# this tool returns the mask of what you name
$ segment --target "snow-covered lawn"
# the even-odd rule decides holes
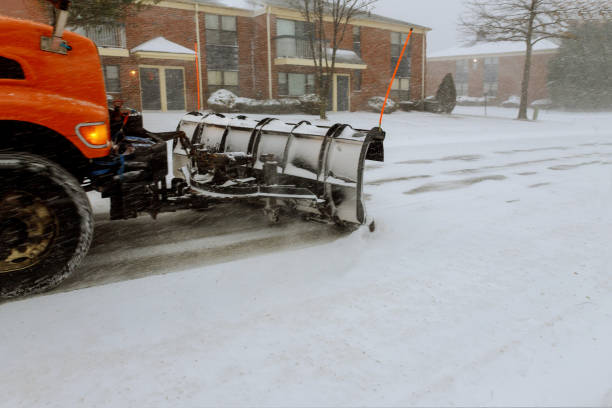
[[[476,406],[612,406],[612,114],[541,113],[539,122],[515,122],[515,110],[492,108],[484,119],[481,108],[462,108],[451,116],[399,112],[386,116],[384,126],[388,133],[385,164],[367,162],[367,209],[379,227],[373,234],[364,229],[349,235],[335,234],[325,227],[293,222],[270,228],[247,208],[225,215],[168,214],[155,222],[142,218],[114,224],[101,219],[98,238],[81,270],[81,280],[90,279],[90,287],[0,304],[1,406],[113,407],[278,406]],[[373,113],[333,114],[331,120],[366,128],[376,126],[378,115]],[[173,130],[181,114],[145,114],[145,125],[153,130]],[[102,212],[106,204],[95,198],[94,206]],[[114,275],[110,281],[89,276]]]

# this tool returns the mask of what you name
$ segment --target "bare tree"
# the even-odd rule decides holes
[[[526,50],[521,90],[521,98],[518,119],[527,120],[528,92],[532,58],[532,53],[534,45],[543,40],[564,38],[572,35],[570,31],[572,26],[581,21],[594,19],[599,20],[609,17],[611,10],[610,4],[612,0],[468,0],[468,13],[460,20],[460,29],[464,34],[490,42],[508,41],[525,42]]]
[[[378,0],[290,0],[290,4],[300,11],[305,20],[310,27],[307,37],[310,54],[315,66],[315,87],[319,100],[319,112],[322,119],[326,119],[327,100],[333,76],[335,72],[337,51],[344,38],[348,26],[352,19],[360,15],[365,15],[371,11],[372,7]]]
[[[141,10],[150,5],[158,3],[161,0],[70,0],[70,10],[69,24],[74,27],[96,26],[102,24],[115,23],[124,21],[130,9]],[[47,0],[38,0],[43,4],[48,5]]]

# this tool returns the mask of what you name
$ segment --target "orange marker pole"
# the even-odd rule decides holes
[[[197,90],[197,110],[199,111],[201,107],[200,85],[199,61],[198,47],[196,42],[194,45],[196,56],[195,64],[196,62],[196,70]]]
[[[386,94],[383,106],[381,112],[379,123],[379,128],[383,127],[382,126],[382,120],[390,92],[392,88],[393,83],[401,62],[407,46],[413,32],[413,28],[411,28],[405,42],[399,58],[397,63],[390,83]]]

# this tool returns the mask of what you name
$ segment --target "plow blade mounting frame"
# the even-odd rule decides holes
[[[234,116],[211,113],[192,112],[181,119],[178,129],[185,133],[187,139],[176,143],[174,150],[174,173],[178,177],[189,174],[189,181],[195,194],[217,200],[256,199],[266,200],[266,209],[283,207],[318,216],[339,224],[364,224],[367,219],[363,196],[363,172],[366,159],[383,161],[385,133],[378,128],[367,130],[354,129],[349,125],[318,126],[306,121],[288,123],[272,118],[257,120],[241,115]]]

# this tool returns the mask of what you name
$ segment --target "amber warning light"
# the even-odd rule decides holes
[[[109,133],[107,124],[104,122],[100,122],[96,123],[85,123],[81,124],[76,127],[76,133],[85,145],[91,148],[105,148],[109,146]]]

